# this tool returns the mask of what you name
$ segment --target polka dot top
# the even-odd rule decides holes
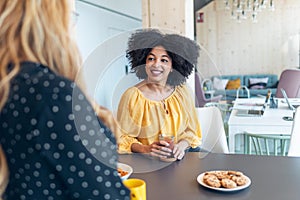
[[[21,67],[21,72],[12,80],[9,99],[0,114],[0,142],[6,154],[10,172],[10,178],[8,187],[5,193],[4,199],[13,200],[22,199],[38,200],[81,199],[85,200],[94,199],[129,199],[129,191],[122,183],[116,169],[117,156],[115,139],[109,129],[105,127],[95,114],[91,106],[79,88],[72,82],[67,79],[57,75],[48,68],[36,63],[24,62]]]

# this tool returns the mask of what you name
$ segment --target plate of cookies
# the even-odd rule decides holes
[[[213,171],[207,171],[198,175],[197,180],[199,184],[207,188],[209,188],[215,190],[228,192],[241,190],[246,188],[250,186],[252,180],[243,173],[239,171],[229,170],[215,170]]]

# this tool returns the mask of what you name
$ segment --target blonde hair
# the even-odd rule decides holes
[[[81,58],[77,47],[71,36],[71,31],[70,22],[72,11],[72,4],[70,0],[26,0],[22,1],[16,0],[1,0],[0,3],[0,75],[0,110],[2,109],[7,100],[10,89],[10,80],[20,71],[20,62],[27,61],[37,62],[47,66],[56,73],[68,78],[73,81],[76,81],[76,76],[81,64]],[[12,69],[8,69],[8,64],[12,64]]]
[[[8,169],[5,156],[4,157],[4,153],[0,145],[0,200],[2,199],[2,196],[8,183]]]
[[[106,126],[111,130],[115,137],[117,141],[118,143],[122,134],[120,127],[112,112],[106,108],[97,104],[96,102],[92,102],[93,107],[97,115],[104,124]]]

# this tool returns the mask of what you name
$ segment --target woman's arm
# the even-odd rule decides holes
[[[131,146],[131,150],[132,152],[141,153],[150,153],[151,151],[151,146],[149,145],[145,145],[138,143],[133,143]]]

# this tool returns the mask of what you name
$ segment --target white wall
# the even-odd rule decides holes
[[[125,75],[125,66],[127,63],[125,56],[127,41],[130,31],[137,29],[142,27],[141,6],[141,2],[137,0],[76,0],[76,12],[80,13],[76,26],[76,36],[81,53],[85,62],[84,63],[83,72],[86,83],[88,94],[94,97],[98,103],[112,110],[112,98],[114,90],[121,79],[123,79]]]
[[[107,39],[118,33],[133,29],[141,26],[142,21],[141,16],[141,2],[137,0],[76,0],[76,10],[80,15],[76,24],[78,43],[80,49],[84,58],[86,58],[93,49]]]

